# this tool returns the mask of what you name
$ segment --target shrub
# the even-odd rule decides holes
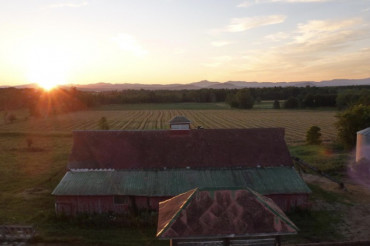
[[[33,143],[33,139],[31,137],[27,137],[26,139],[27,147],[30,148],[31,148]]]
[[[311,126],[307,132],[306,135],[306,142],[309,144],[313,145],[317,145],[321,144],[322,140],[321,139],[321,135],[323,135],[319,132],[321,131],[320,127],[316,126]]]
[[[12,123],[17,120],[17,117],[13,114],[9,114],[7,117],[8,122]]]
[[[105,117],[101,117],[101,118],[98,123],[98,128],[101,130],[109,130],[110,128],[106,118]]]
[[[280,102],[278,100],[274,100],[273,107],[275,109],[280,109]]]

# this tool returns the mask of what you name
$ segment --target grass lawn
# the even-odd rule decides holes
[[[289,148],[291,155],[299,158],[309,164],[317,168],[322,171],[339,178],[347,174],[346,173],[347,165],[354,159],[352,154],[337,147],[333,144],[323,144],[321,145],[304,145],[290,146]]]

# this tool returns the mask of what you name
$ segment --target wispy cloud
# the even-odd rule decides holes
[[[328,74],[329,77],[340,73],[335,69],[341,69],[348,74],[353,74],[353,70],[357,70],[357,75],[368,73],[368,69],[367,62],[370,57],[370,48],[358,48],[357,42],[364,42],[370,39],[370,27],[357,17],[353,19],[335,20],[312,20],[305,23],[298,24],[296,30],[289,33],[284,33],[272,35],[271,37],[281,37],[290,40],[283,45],[262,50],[249,51],[247,56],[244,55],[245,61],[240,69],[241,73],[252,73],[258,76],[264,76],[267,74],[279,73],[283,78],[286,70],[287,75],[299,78],[302,73],[312,76],[315,74]]]
[[[335,1],[333,0],[256,0],[256,3],[260,3],[275,2],[292,3],[305,3],[320,2],[324,2]]]
[[[217,57],[213,57],[209,63],[204,63],[203,66],[208,67],[218,67],[225,64],[226,63],[230,62],[232,59],[232,57],[230,56],[219,56]]]
[[[44,9],[61,8],[67,7],[72,8],[77,8],[87,6],[89,3],[86,1],[82,1],[84,2],[75,3],[77,2],[67,2],[51,4],[45,7]]]
[[[333,0],[254,0],[255,1],[251,0],[247,1],[244,1],[237,5],[237,7],[241,8],[245,8],[251,6],[255,4],[264,3],[315,3],[324,2],[335,1]]]
[[[125,33],[121,33],[115,37],[114,36],[113,41],[118,44],[119,47],[123,50],[132,54],[136,56],[144,56],[148,53],[141,45],[136,39],[135,37],[129,34]]]
[[[253,3],[252,1],[245,1],[241,3],[236,6],[240,8],[245,8],[250,6],[254,4]]]
[[[262,26],[271,25],[281,23],[285,21],[286,17],[287,16],[279,15],[271,15],[269,16],[259,16],[253,17],[239,18],[235,18],[231,20],[231,22],[226,29],[229,32],[240,32],[248,30],[254,28]]]
[[[223,32],[241,32],[245,31],[262,26],[271,25],[281,23],[285,21],[286,17],[287,16],[281,15],[272,15],[268,16],[258,16],[252,17],[238,18],[234,18],[230,20],[230,24],[227,26],[223,28],[218,29],[214,29],[210,31],[211,34],[215,34]]]
[[[273,41],[279,41],[287,39],[290,37],[289,33],[281,32],[277,32],[279,33],[276,33],[265,36],[265,38],[270,40]]]
[[[186,50],[181,48],[176,48],[175,50],[174,48],[173,54],[176,55],[181,55],[186,53]]]
[[[298,43],[307,45],[321,44],[326,43],[330,41],[336,43],[340,42],[344,39],[351,38],[347,35],[353,35],[357,27],[361,27],[362,21],[360,18],[352,18],[354,19],[338,20],[312,20],[304,24],[299,24],[294,37],[294,43]]]
[[[211,45],[215,47],[221,47],[229,45],[235,42],[231,41],[223,40],[218,40],[220,41],[215,41],[211,42]]]

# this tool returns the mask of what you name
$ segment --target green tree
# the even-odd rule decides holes
[[[315,96],[311,94],[307,94],[303,100],[302,104],[303,104],[304,107],[314,107],[316,106],[315,97]]]
[[[356,142],[356,135],[357,131],[370,127],[370,105],[364,105],[360,104],[352,107],[343,112],[336,115],[338,119],[336,123],[336,127],[338,130],[338,136],[339,140],[343,145],[349,149],[355,146]]]
[[[236,98],[234,94],[230,93],[228,94],[227,95],[225,101],[226,103],[230,105],[230,107],[238,107],[238,101],[237,103]]]
[[[101,117],[101,118],[98,123],[98,128],[101,130],[109,130],[110,128],[106,118],[105,117]]]
[[[280,102],[278,100],[274,100],[273,107],[275,109],[280,109]]]
[[[307,132],[306,135],[306,141],[308,144],[315,145],[320,145],[322,143],[321,136],[322,134],[320,133],[321,129],[320,127],[316,126],[311,126]]]
[[[254,99],[249,89],[240,89],[236,94],[236,101],[238,104],[238,108],[249,109],[253,108],[254,103]]]
[[[293,97],[288,98],[284,103],[284,108],[290,109],[297,108],[298,108],[299,104],[299,103],[298,99],[294,97]]]

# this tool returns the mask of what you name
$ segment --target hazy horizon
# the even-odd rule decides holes
[[[0,5],[0,85],[12,86],[32,83],[91,84],[102,82],[115,84],[128,83],[151,84],[185,84],[203,80],[225,82],[223,81],[278,82],[315,81],[338,79],[361,79],[370,77],[370,1],[324,0],[238,0],[222,1],[206,0],[202,1],[192,0],[139,0],[135,1],[63,0],[14,0]]]

